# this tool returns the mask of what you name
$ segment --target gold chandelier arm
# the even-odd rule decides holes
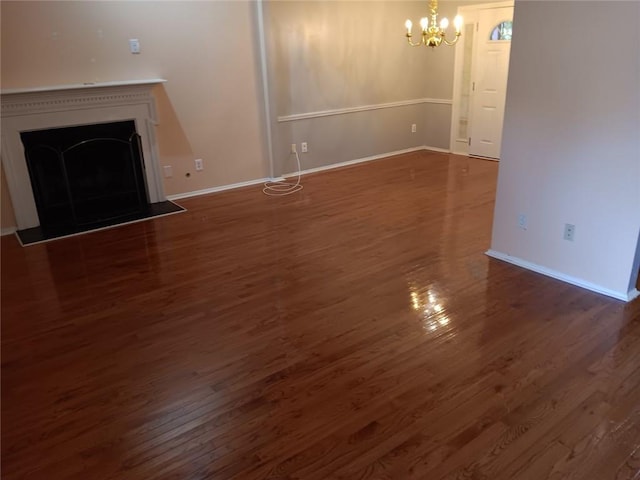
[[[413,43],[411,40],[411,36],[406,34],[407,40],[410,46],[416,47],[422,45],[422,41],[416,42],[418,43]]]
[[[460,34],[456,34],[454,40],[450,42],[443,36],[441,37],[443,42],[448,46],[454,46],[457,42],[460,37]]]

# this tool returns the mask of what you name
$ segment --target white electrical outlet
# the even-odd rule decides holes
[[[518,217],[518,227],[521,229],[526,230],[527,228],[527,218],[525,214],[519,214]]]
[[[308,146],[307,142],[303,142],[302,141],[301,146],[302,153],[307,153],[308,151]]]
[[[412,133],[416,133],[417,129],[417,125],[416,124],[412,124],[411,127],[411,131]]]
[[[173,174],[172,166],[168,165],[163,167],[164,173],[164,177],[166,178],[170,178],[174,175]]]
[[[569,224],[565,224],[564,233],[564,237],[563,235],[564,240],[573,241],[574,241],[575,233],[575,225]]]
[[[202,171],[203,169],[203,160],[201,159],[195,159],[195,167],[196,171]]]
[[[291,144],[291,149],[290,151],[292,154],[297,153],[297,147],[295,143]]]
[[[129,39],[129,43],[130,51],[133,54],[139,54],[140,52],[140,43],[138,39]]]

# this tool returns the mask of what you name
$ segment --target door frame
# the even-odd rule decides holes
[[[461,92],[464,62],[464,26],[463,28],[463,37],[455,46],[453,91],[452,102],[452,109],[450,131],[450,151],[455,154],[468,155],[469,149],[469,136],[466,138],[458,138],[457,133],[457,128],[460,118]],[[457,9],[457,14],[463,16],[465,26],[472,22],[477,27],[480,10],[508,7],[514,7],[514,0],[503,1],[462,6]],[[471,82],[475,76],[475,67],[476,63],[474,60],[477,53],[477,35],[475,35],[473,41],[472,47]],[[471,128],[470,114],[468,116],[468,128]],[[472,103],[472,97],[470,100],[470,110]]]

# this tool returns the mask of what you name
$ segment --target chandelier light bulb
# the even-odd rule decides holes
[[[412,27],[412,23],[411,20],[407,19],[405,23],[405,27],[406,27],[408,35],[409,34],[411,34]]]
[[[424,17],[420,20],[420,24],[423,31],[428,29],[428,19],[425,17]]]
[[[454,19],[454,24],[456,31],[456,32],[460,32],[463,24],[463,19],[460,15],[456,15],[456,16]]]
[[[448,28],[449,24],[449,22],[447,18],[445,17],[444,19],[443,17],[440,23],[440,26],[441,30],[445,30]]]

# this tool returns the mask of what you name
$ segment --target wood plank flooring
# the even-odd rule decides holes
[[[13,237],[2,237],[2,478],[55,480],[206,479],[344,479],[631,480],[640,478],[640,301],[626,304],[487,258],[498,164],[459,156],[420,152],[304,177],[304,190],[288,198],[265,197],[258,186],[180,201],[189,212],[22,249]]]

